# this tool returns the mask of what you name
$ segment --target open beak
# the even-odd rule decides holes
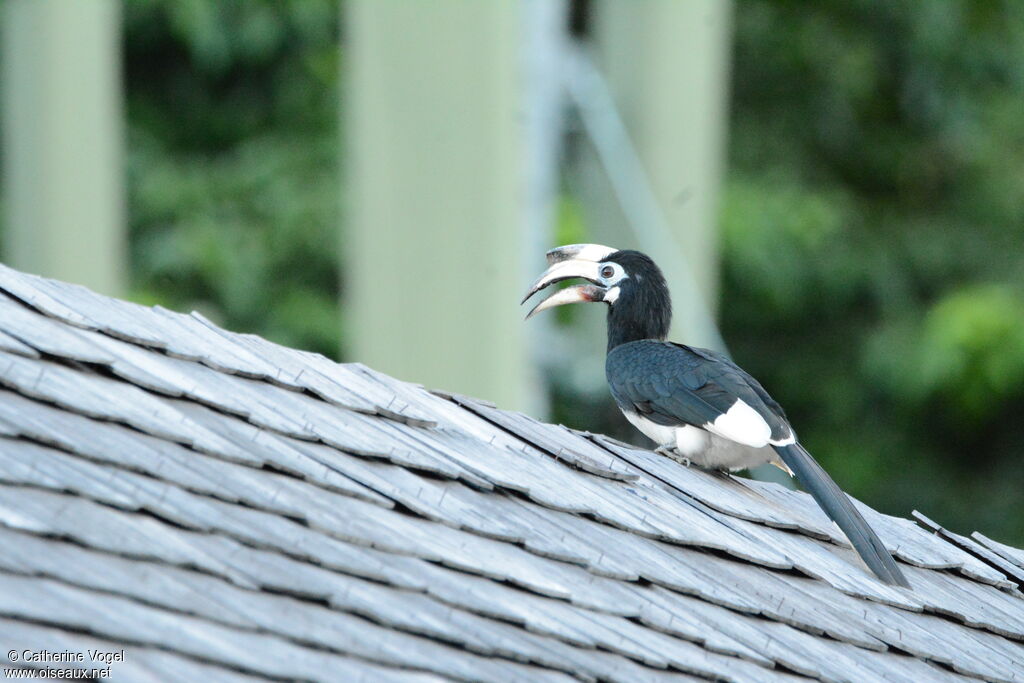
[[[528,319],[540,311],[560,305],[583,302],[600,302],[604,300],[605,289],[599,285],[600,262],[609,255],[618,250],[612,248],[594,244],[577,244],[555,248],[546,253],[546,257],[550,266],[533,284],[524,297],[521,303],[525,303],[533,294],[551,285],[564,280],[578,278],[585,279],[594,284],[582,284],[555,291],[535,306],[526,317]]]
[[[600,286],[589,284],[580,284],[557,290],[537,304],[527,315],[526,319],[530,318],[541,311],[560,305],[583,302],[599,302],[603,301],[605,290]]]

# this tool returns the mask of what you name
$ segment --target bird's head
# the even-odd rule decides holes
[[[558,247],[547,252],[548,269],[534,282],[523,299],[523,303],[537,292],[553,284],[570,279],[585,279],[588,283],[575,285],[555,291],[537,304],[528,314],[527,319],[543,310],[565,304],[585,302],[603,302],[609,306],[608,319],[609,349],[621,343],[642,339],[664,339],[667,335],[671,319],[671,305],[668,287],[658,266],[646,255],[634,250],[620,250],[597,244],[577,244]]]

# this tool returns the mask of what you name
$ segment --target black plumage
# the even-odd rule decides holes
[[[619,264],[627,275],[617,286],[621,289],[618,299],[623,301],[623,305],[608,307],[608,351],[627,342],[649,339],[663,340],[668,334],[671,322],[672,307],[668,286],[661,271],[648,256],[633,250],[621,250],[608,257],[607,261]]]
[[[572,302],[601,301],[609,304],[606,373],[612,396],[629,421],[659,444],[659,452],[680,461],[717,469],[734,470],[768,462],[780,465],[795,475],[831,519],[841,528],[870,569],[884,582],[909,588],[909,584],[886,548],[849,499],[798,441],[783,410],[756,380],[720,353],[665,341],[671,321],[671,304],[668,288],[660,269],[644,254],[630,250],[618,251],[598,245],[572,245],[549,251],[548,258],[552,266],[533,286],[527,296],[555,282],[577,276],[593,282],[556,292],[537,305],[529,315],[548,307]]]
[[[647,339],[620,344],[609,351],[606,360],[606,374],[612,395],[620,408],[632,409],[659,425],[678,426],[682,423],[697,426],[712,422],[730,409],[738,398],[751,407],[768,423],[772,440],[782,441],[792,433],[784,412],[756,380],[721,354],[708,350],[669,342]]]

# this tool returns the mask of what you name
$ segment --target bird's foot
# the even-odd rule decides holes
[[[654,452],[658,454],[667,457],[672,460],[685,466],[690,467],[692,461],[688,457],[681,455],[674,447],[664,446],[660,446]]]

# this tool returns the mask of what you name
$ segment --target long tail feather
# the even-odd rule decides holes
[[[806,450],[798,444],[774,447],[782,460],[793,472],[806,489],[825,512],[843,531],[866,564],[878,578],[887,584],[910,588],[909,583],[884,545],[847,496]]]

